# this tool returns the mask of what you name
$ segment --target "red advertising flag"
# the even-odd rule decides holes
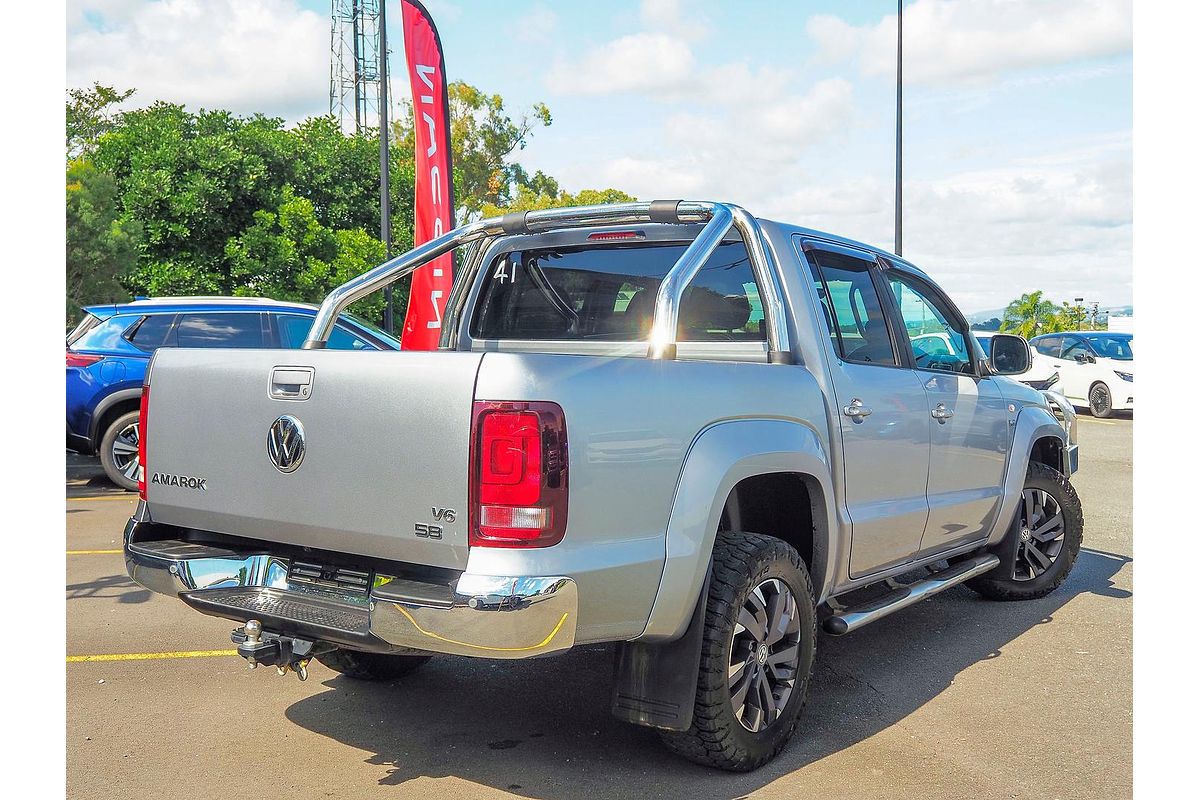
[[[445,233],[454,227],[454,208],[450,145],[449,106],[441,42],[432,19],[421,3],[414,0],[402,0],[403,28],[407,65],[413,100],[415,145],[415,219],[414,246],[418,246]],[[453,253],[448,253],[414,271],[401,341],[404,350],[434,350],[438,346],[443,315],[453,280]]]

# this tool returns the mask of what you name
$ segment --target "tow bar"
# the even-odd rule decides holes
[[[260,620],[251,619],[242,627],[231,632],[231,639],[237,646],[237,653],[247,660],[252,670],[260,665],[276,667],[277,673],[281,676],[292,670],[302,682],[307,679],[306,667],[313,656],[332,648],[330,646],[299,638],[264,632]]]

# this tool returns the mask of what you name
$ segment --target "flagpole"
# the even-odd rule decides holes
[[[390,171],[388,121],[388,76],[387,69],[386,0],[382,0],[379,5],[380,66],[379,73],[380,165],[381,171],[380,186],[381,236],[385,249],[385,261],[391,259],[392,235],[390,221]],[[393,305],[393,288],[390,283],[385,289],[384,329],[389,333],[393,333],[394,328]]]
[[[895,221],[894,225],[895,239],[894,251],[897,256],[902,255],[902,62],[902,27],[903,0],[897,0],[897,52],[896,105],[895,202]]]

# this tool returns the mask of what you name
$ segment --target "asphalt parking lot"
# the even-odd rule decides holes
[[[611,648],[586,647],[555,658],[516,662],[440,658],[394,685],[356,684],[313,662],[307,683],[265,668],[253,672],[229,650],[230,623],[196,614],[177,601],[144,591],[127,578],[119,548],[121,530],[136,501],[105,484],[92,460],[69,456],[67,475],[67,790],[71,798],[338,796],[356,797],[695,798],[786,797],[861,798],[888,794],[924,798],[1111,798],[1131,795],[1132,420],[1103,421],[1081,416],[1081,469],[1074,480],[1086,512],[1084,548],[1066,585],[1046,599],[1024,603],[988,603],[965,589],[955,588],[846,637],[819,639],[814,680],[798,736],[774,763],[750,775],[731,775],[694,766],[664,752],[652,731],[623,725],[608,714]]]

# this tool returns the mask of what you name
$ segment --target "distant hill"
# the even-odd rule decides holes
[[[983,323],[994,318],[1003,318],[1004,308],[976,312],[965,314],[966,319],[970,324]],[[1109,314],[1120,315],[1133,315],[1133,305],[1123,305],[1125,306],[1101,307],[1099,310],[1099,316],[1101,320],[1106,319]]]

